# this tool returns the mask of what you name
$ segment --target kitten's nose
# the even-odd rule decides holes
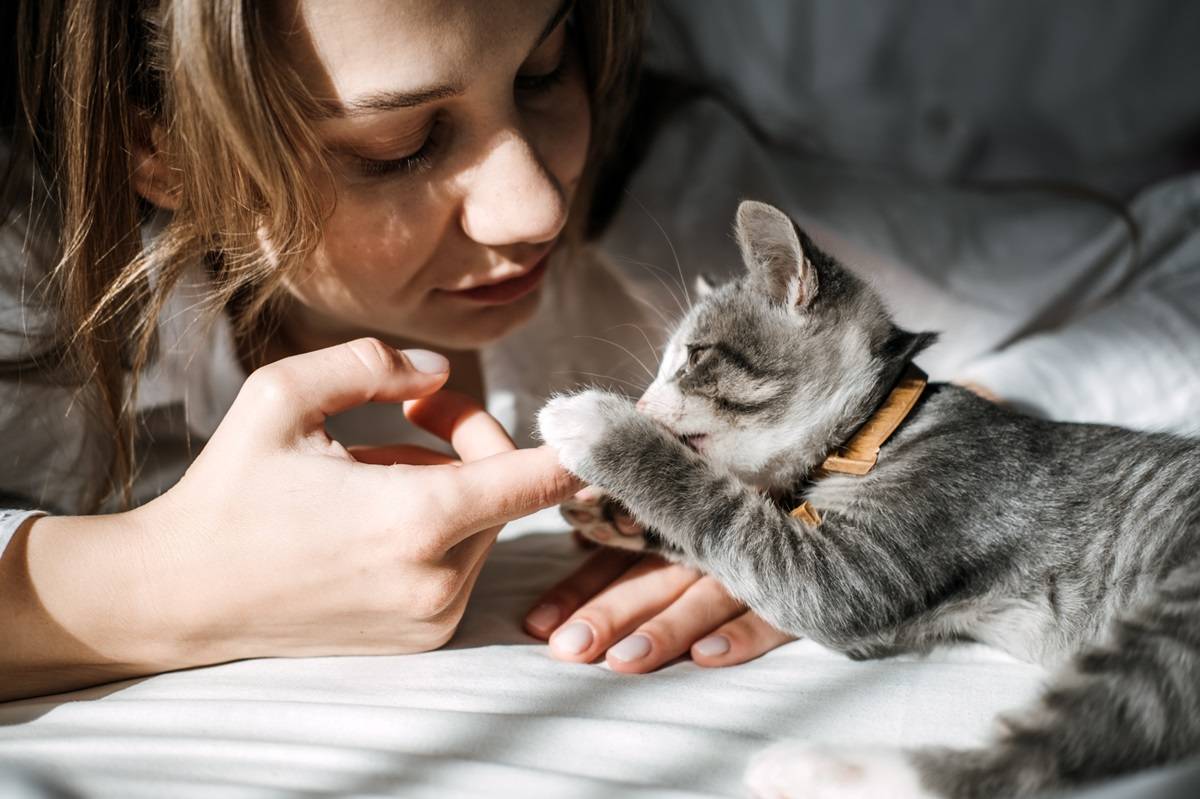
[[[640,412],[644,412],[647,404],[647,398],[643,395],[636,403],[636,409]]]

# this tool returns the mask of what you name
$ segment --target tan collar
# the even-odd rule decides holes
[[[911,412],[927,386],[927,374],[910,362],[895,386],[877,409],[848,441],[825,459],[818,470],[818,475],[836,473],[862,476],[871,471],[876,464],[881,447]],[[813,525],[820,524],[820,515],[806,499],[789,514]]]

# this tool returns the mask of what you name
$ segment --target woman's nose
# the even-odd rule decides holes
[[[565,225],[569,208],[562,186],[541,160],[528,139],[514,132],[498,138],[475,171],[463,201],[462,226],[468,236],[479,243],[492,246],[549,241],[556,237]]]

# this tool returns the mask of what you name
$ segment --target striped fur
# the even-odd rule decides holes
[[[747,202],[739,209],[738,234],[748,271],[743,279],[712,291],[690,312],[676,332],[639,413],[625,399],[595,391],[553,400],[538,418],[541,431],[567,468],[610,493],[648,527],[646,547],[710,571],[771,624],[861,658],[925,649],[938,642],[970,637],[1059,670],[1039,705],[1013,715],[995,743],[975,751],[843,752],[784,747],[757,763],[749,778],[756,790],[780,796],[821,796],[832,773],[848,795],[874,795],[872,779],[894,786],[887,795],[961,797],[1029,796],[1200,754],[1200,442],[1103,426],[1053,423],[1014,413],[954,386],[936,383],[881,452],[877,469],[865,476],[812,477],[812,468],[868,418],[910,358],[933,338],[896,329],[875,293],[819,250],[786,217],[771,207]],[[785,507],[804,497],[820,510],[824,522],[814,527],[789,517]],[[913,779],[896,780],[897,768],[908,769]]]

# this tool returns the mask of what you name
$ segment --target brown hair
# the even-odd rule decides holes
[[[257,342],[284,276],[317,245],[325,213],[315,188],[293,179],[305,168],[324,161],[308,121],[316,115],[312,102],[275,48],[265,3],[239,0],[21,0],[15,26],[18,90],[7,183],[31,161],[48,189],[60,249],[57,262],[44,283],[40,303],[55,310],[55,326],[33,360],[0,365],[0,376],[55,373],[81,388],[105,440],[113,442],[107,481],[88,503],[95,509],[115,494],[128,506],[135,467],[132,407],[138,374],[152,358],[159,311],[188,263],[204,258],[212,274],[211,312],[229,308],[242,342]],[[643,0],[586,0],[573,8],[574,22],[584,59],[594,120],[588,166],[572,217],[571,234],[581,237],[591,188],[623,121],[636,70],[644,15]],[[132,188],[134,143],[149,144],[152,128],[162,132],[156,144],[178,168],[177,209],[151,247],[142,246],[141,227],[152,210]],[[15,195],[5,192],[9,212]]]

